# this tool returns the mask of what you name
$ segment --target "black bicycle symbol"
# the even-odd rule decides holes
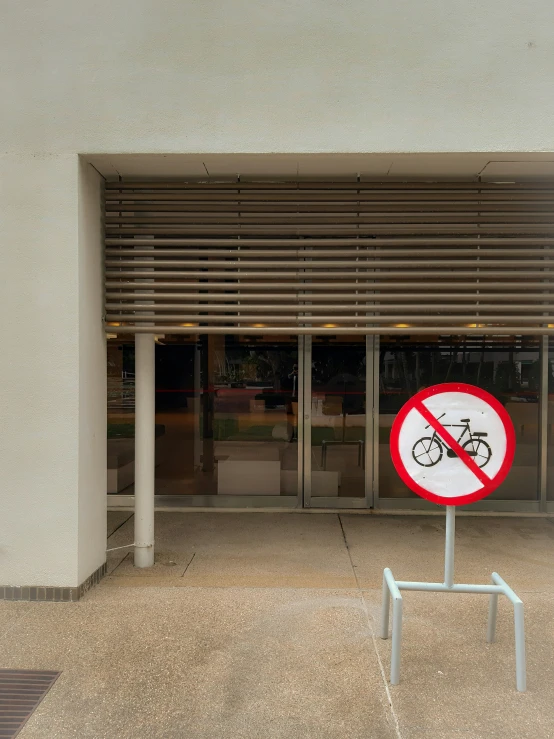
[[[461,424],[444,424],[445,428],[449,427],[462,429],[457,441],[459,445],[466,434],[470,437],[460,445],[466,451],[469,456],[474,458],[477,465],[482,468],[488,463],[492,455],[492,450],[483,437],[487,436],[487,432],[472,432],[470,428],[470,419],[460,419]],[[435,430],[432,436],[423,437],[414,444],[412,451],[413,458],[420,466],[431,467],[439,463],[443,457],[444,449],[448,458],[454,458],[458,456],[441,438]],[[444,413],[436,420],[440,420],[445,414]],[[424,428],[429,429],[430,424]]]

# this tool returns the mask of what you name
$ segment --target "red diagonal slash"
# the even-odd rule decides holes
[[[483,485],[487,485],[491,480],[447,430],[438,421],[422,402],[416,402],[414,407],[444,441],[456,454],[461,461],[468,467]]]

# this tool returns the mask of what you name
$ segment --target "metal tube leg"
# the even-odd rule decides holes
[[[487,625],[487,634],[486,639],[488,643],[494,643],[495,639],[498,604],[498,594],[491,594],[489,597],[489,611]],[[495,584],[494,578],[491,578],[492,583]]]
[[[524,617],[524,607],[522,601],[500,576],[497,572],[492,572],[492,581],[503,588],[504,593],[512,603],[514,607],[515,654],[516,658],[516,687],[519,692],[525,692],[526,688],[526,667],[525,644]]]
[[[523,604],[520,600],[519,602],[514,603],[514,617],[515,639],[516,667],[516,687],[519,692],[526,692],[526,663],[525,646],[524,613]]]
[[[388,639],[389,623],[390,601],[390,594],[385,574],[383,575],[382,598],[381,623],[380,624],[380,639]]]
[[[489,597],[489,612],[487,626],[487,636],[486,638],[488,643],[493,643],[495,640],[496,624],[497,618],[498,598],[498,594],[491,594]]]
[[[402,609],[403,605],[401,596],[393,598],[393,616],[392,639],[391,662],[390,681],[392,685],[397,685],[400,680],[400,664],[401,654],[402,632]]]

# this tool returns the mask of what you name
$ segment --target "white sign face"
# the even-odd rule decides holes
[[[461,383],[447,383],[423,390],[406,403],[395,420],[391,433],[391,453],[396,469],[408,487],[424,498],[446,505],[457,505],[469,503],[487,496],[505,479],[512,463],[515,445],[513,426],[505,409],[494,397],[479,388]]]

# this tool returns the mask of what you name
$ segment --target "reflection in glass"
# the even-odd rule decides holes
[[[298,491],[297,468],[298,353],[296,340],[269,343],[260,338],[246,339],[239,337],[212,335],[195,340],[158,343],[156,347],[156,495],[296,495]],[[114,468],[129,464],[124,476],[119,469],[120,482],[109,491],[130,494],[134,493],[134,402],[129,398],[123,416],[112,407],[108,431],[108,455]],[[113,385],[122,388],[123,366],[113,366]],[[134,354],[132,346],[126,349],[131,367]]]
[[[312,351],[312,497],[365,497],[365,483],[366,369],[365,341],[351,344],[321,345],[314,343]]]
[[[389,449],[390,430],[395,417],[402,405],[420,389],[440,383],[458,381],[473,384],[488,391],[502,403],[511,417],[516,433],[516,449],[513,467],[503,485],[489,497],[500,499],[536,500],[538,496],[538,447],[540,374],[539,341],[535,337],[521,338],[406,337],[398,340],[383,337],[380,344],[379,365],[379,494],[381,498],[416,497],[402,482],[393,467]]]
[[[548,386],[547,433],[547,500],[554,501],[554,432],[553,428],[554,424],[554,338],[549,338],[548,369]]]
[[[134,483],[134,421],[135,399],[134,345],[123,344],[113,341],[108,341],[107,348],[107,490],[108,494],[127,493]]]

